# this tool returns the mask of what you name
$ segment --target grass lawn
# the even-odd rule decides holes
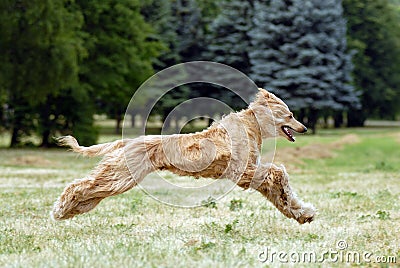
[[[360,263],[374,267],[400,264],[400,129],[353,129],[321,131],[318,136],[306,135],[297,137],[297,142],[292,144],[282,139],[277,142],[276,162],[285,164],[291,176],[292,186],[303,200],[313,203],[320,211],[312,224],[301,225],[284,217],[266,200],[258,193],[235,189],[222,199],[205,206],[189,209],[177,208],[159,203],[138,188],[121,195],[106,199],[93,211],[68,221],[54,222],[49,215],[52,205],[67,183],[86,174],[99,159],[84,159],[64,150],[15,149],[0,149],[0,267],[160,267],[256,267],[268,265],[275,266],[297,262],[304,266],[315,262],[320,266],[332,266],[341,267],[346,264]],[[170,193],[177,198],[185,198],[185,193]],[[267,147],[264,158],[269,159]],[[102,141],[110,140],[103,136]]]

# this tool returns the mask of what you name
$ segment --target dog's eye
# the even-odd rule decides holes
[[[293,119],[293,114],[292,114],[288,116],[289,119]]]

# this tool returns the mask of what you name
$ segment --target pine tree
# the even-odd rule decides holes
[[[154,28],[154,32],[150,36],[151,39],[161,42],[164,46],[158,57],[154,59],[153,65],[156,71],[159,71],[167,67],[171,66],[180,62],[180,57],[178,49],[178,35],[177,31],[178,25],[176,16],[172,15],[174,1],[168,0],[158,1],[160,0],[146,0],[141,7],[141,12],[146,22]]]
[[[208,24],[211,19],[218,11],[216,4],[218,1],[204,0],[169,0],[164,3],[159,2],[155,1],[143,9],[146,20],[152,23],[158,31],[159,39],[163,41],[168,47],[168,51],[159,58],[156,67],[159,70],[179,63],[200,60],[204,60],[203,54],[207,48],[206,43],[205,36],[208,30]],[[165,121],[168,114],[178,105],[183,101],[188,99],[209,93],[208,87],[203,85],[192,85],[182,86],[173,89],[162,97],[157,103],[155,110]],[[160,9],[165,16],[159,19]],[[170,121],[166,122],[164,127],[168,129]],[[140,110],[136,109],[136,113],[140,113]]]
[[[250,62],[248,52],[250,45],[250,40],[249,33],[252,28],[252,19],[254,11],[253,6],[253,1],[231,0],[225,0],[220,3],[218,15],[212,21],[209,27],[209,31],[206,35],[207,45],[207,49],[203,54],[205,59],[210,61],[217,62],[228,65],[242,72],[247,75],[250,73]],[[221,100],[230,107],[236,110],[244,108],[248,104],[231,90],[227,90],[220,87],[212,87],[208,86],[203,88],[199,93],[203,96],[208,96],[212,98]],[[233,81],[238,78],[237,74],[224,74],[220,81]],[[250,89],[245,93],[246,88],[243,88],[242,94],[253,96],[254,92],[248,92],[252,90]]]
[[[201,59],[201,56],[204,49],[204,23],[199,6],[196,0],[174,0],[172,7],[172,14],[175,19],[176,26],[176,30],[178,38],[175,49],[177,50],[180,56],[180,61],[183,62],[192,61]]]
[[[221,3],[221,10],[219,14],[210,25],[210,33],[207,37],[209,45],[208,45],[206,54],[204,52],[205,57],[210,60],[226,64],[247,74],[250,73],[250,63],[248,53],[248,49],[250,45],[250,38],[248,34],[252,28],[252,24],[253,10],[252,1],[232,0],[234,1],[225,1]]]
[[[315,132],[315,125],[318,118],[318,112],[322,110],[343,110],[352,105],[357,106],[358,102],[357,96],[351,86],[349,72],[351,68],[350,56],[346,52],[345,21],[342,16],[341,1],[337,0],[318,1],[314,0],[305,1],[295,0],[275,0],[267,3],[263,1],[255,1],[255,8],[256,12],[253,21],[254,29],[250,32],[252,48],[250,53],[251,69],[251,77],[260,85],[276,93],[286,101],[293,110],[300,111],[308,117],[308,124]]]

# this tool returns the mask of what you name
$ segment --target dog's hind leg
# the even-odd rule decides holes
[[[302,202],[293,191],[289,184],[289,177],[284,166],[278,167],[272,164],[270,165],[260,165],[255,173],[251,183],[247,184],[258,191],[270,201],[273,203],[276,208],[288,218],[293,218],[301,224],[312,221],[316,213],[316,210],[312,204]]]
[[[61,195],[54,205],[52,213],[53,218],[57,220],[64,220],[89,211],[93,209],[104,198],[122,193],[137,185],[146,175],[154,170],[146,155],[140,154],[141,150],[137,148],[133,149],[133,157],[127,158],[122,147],[110,154],[107,154],[94,170],[86,177],[75,181],[66,187]]]

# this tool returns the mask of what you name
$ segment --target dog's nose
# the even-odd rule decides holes
[[[304,128],[303,133],[307,132],[307,127],[304,126]]]

